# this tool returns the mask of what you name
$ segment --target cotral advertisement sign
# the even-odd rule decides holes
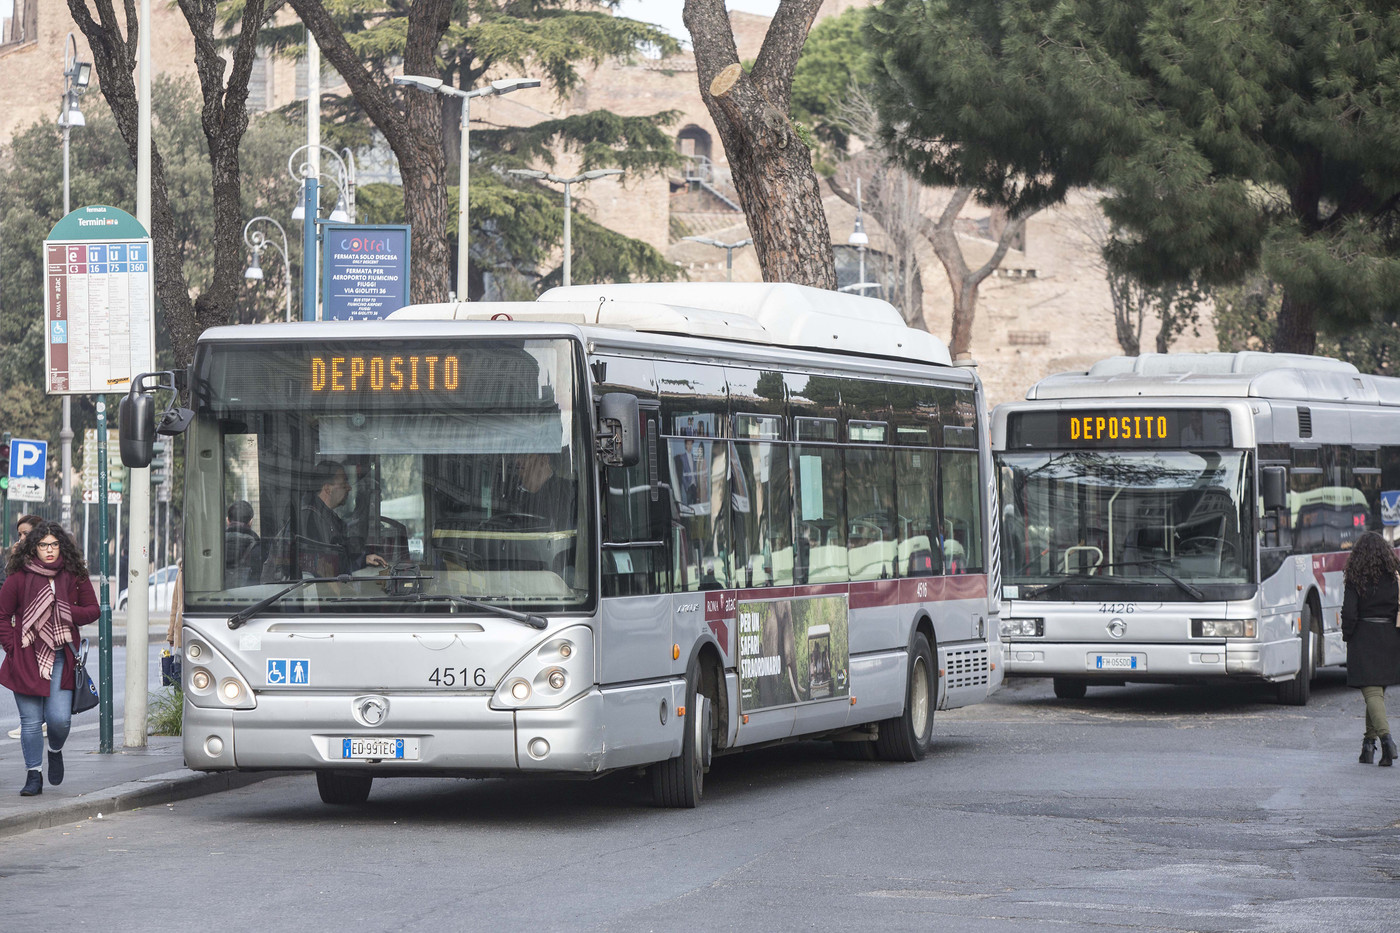
[[[323,257],[322,320],[378,320],[409,304],[410,228],[406,225],[353,225],[327,224],[323,227]]]
[[[741,707],[746,712],[798,703],[849,696],[849,660],[846,594],[737,603]]]

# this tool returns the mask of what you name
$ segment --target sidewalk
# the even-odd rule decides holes
[[[18,796],[26,775],[20,742],[0,734],[0,838],[119,812],[181,800],[243,786],[278,775],[283,772],[251,773],[225,772],[209,774],[184,769],[179,736],[148,736],[146,748],[127,749],[122,746],[122,722],[114,723],[114,754],[99,754],[99,730],[95,720],[80,723],[77,718],[64,750],[65,779],[61,786],[50,786],[45,760],[43,793],[35,798]]]

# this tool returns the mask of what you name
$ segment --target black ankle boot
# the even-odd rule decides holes
[[[1380,743],[1382,756],[1377,765],[1387,767],[1392,766],[1393,761],[1400,756],[1400,750],[1397,750],[1397,745],[1389,733],[1380,736]]]
[[[1373,764],[1375,760],[1374,756],[1377,746],[1376,739],[1372,738],[1364,738],[1359,759],[1359,763],[1366,764]]]
[[[37,796],[41,794],[43,785],[41,772],[36,769],[34,770],[29,770],[26,782],[20,793],[21,796]]]
[[[63,758],[61,750],[50,750],[47,755],[49,772],[48,770],[49,781],[51,785],[58,785],[62,783],[65,771]]]

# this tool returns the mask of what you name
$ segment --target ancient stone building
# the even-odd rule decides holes
[[[672,110],[680,115],[671,128],[685,158],[683,168],[658,175],[601,179],[575,188],[577,207],[604,224],[657,247],[696,280],[724,280],[726,251],[682,238],[698,234],[731,244],[748,236],[720,140],[701,98],[692,56],[685,53],[672,58],[609,62],[586,72],[576,93],[562,101],[546,88],[476,101],[472,109],[473,125],[525,125],[557,116],[603,109],[634,116]],[[1019,397],[1035,378],[1117,353],[1108,287],[1096,262],[1097,250],[1081,231],[1082,219],[1096,210],[1092,196],[1077,195],[1065,205],[1029,218],[1023,249],[1010,251],[997,274],[982,284],[972,350],[993,402]],[[0,27],[0,142],[34,122],[55,120],[63,85],[63,49],[68,32],[77,33],[80,56],[90,58],[63,0],[0,0],[0,12],[14,10]],[[153,6],[153,58],[159,72],[194,74],[190,40],[183,18],[175,7],[156,2]],[[251,97],[257,107],[275,107],[306,97],[305,67],[286,60],[263,60],[256,71]],[[951,328],[950,294],[941,264],[927,250],[920,258],[924,290],[923,319],[929,330],[946,339]],[[995,245],[985,236],[993,221],[988,210],[971,204],[962,215],[958,228],[969,263],[978,266]],[[767,18],[735,11],[730,15],[741,60],[756,57],[769,24]],[[855,221],[854,210],[832,193],[824,200],[833,239],[842,250]],[[761,277],[752,248],[734,250],[733,279],[753,281]],[[1199,337],[1188,333],[1176,346],[1181,349],[1212,349],[1215,339],[1207,321]],[[831,16],[871,0],[827,0],[820,15]],[[883,249],[883,232],[866,216],[871,251]],[[563,153],[552,171],[568,174],[576,165]],[[87,107],[102,105],[95,87],[84,100]],[[330,91],[340,83],[332,71],[322,83]],[[938,192],[929,193],[929,210],[941,204]]]

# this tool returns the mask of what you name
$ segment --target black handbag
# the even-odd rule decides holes
[[[75,665],[74,669],[75,687],[73,694],[71,710],[74,714],[92,709],[100,704],[98,690],[87,671],[86,664],[88,641],[85,637],[81,642],[81,656],[74,652]]]

